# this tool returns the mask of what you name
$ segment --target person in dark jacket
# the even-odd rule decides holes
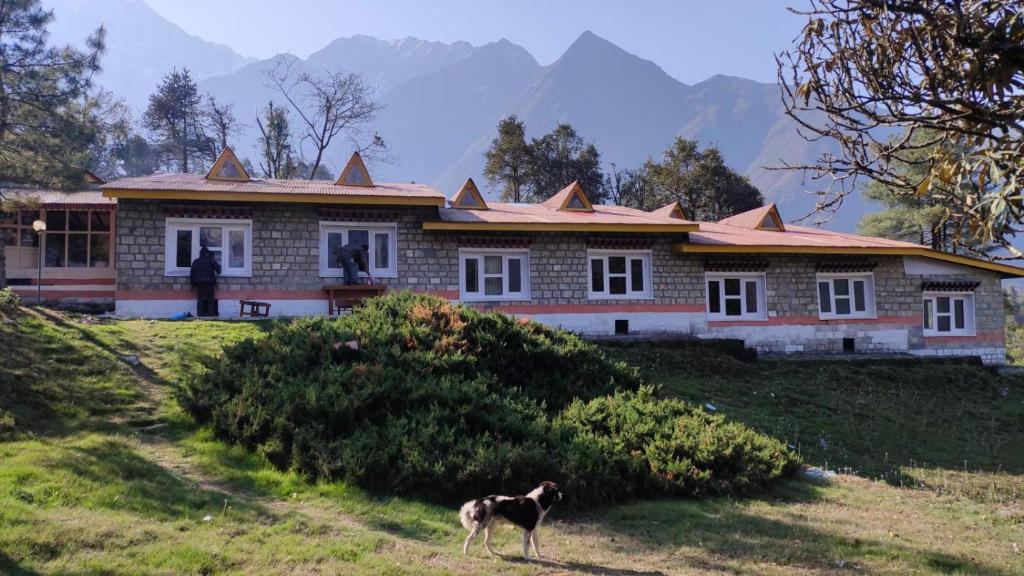
[[[211,251],[205,246],[201,248],[199,257],[192,262],[190,273],[190,279],[197,292],[197,317],[218,316],[217,303],[215,296],[217,277],[221,272],[221,266],[215,260]]]
[[[368,252],[368,246],[364,244],[349,243],[340,248],[337,255],[338,262],[344,273],[344,283],[347,285],[355,285],[359,283],[359,270],[366,271],[369,275]],[[368,276],[370,284],[372,282],[372,276]]]

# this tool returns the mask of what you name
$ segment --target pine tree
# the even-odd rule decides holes
[[[486,161],[484,175],[491,186],[501,185],[500,197],[501,201],[518,203],[522,201],[532,160],[532,151],[525,138],[525,128],[522,121],[513,115],[501,120],[497,126],[498,135],[493,139],[490,147],[485,154]]]
[[[155,93],[150,95],[148,107],[144,116],[144,124],[158,140],[158,148],[161,152],[163,161],[168,168],[187,173],[191,171],[202,172],[207,162],[212,162],[217,156],[216,141],[207,134],[207,119],[198,87],[187,68],[180,71],[174,70],[163,78]]]

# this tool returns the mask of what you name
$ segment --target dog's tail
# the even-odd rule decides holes
[[[468,530],[472,530],[475,524],[484,521],[488,514],[488,509],[491,504],[487,499],[479,499],[464,503],[460,509],[459,516],[461,524]]]

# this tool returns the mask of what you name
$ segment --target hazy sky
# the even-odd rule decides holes
[[[693,84],[719,72],[762,81],[774,81],[775,68],[772,54],[786,47],[800,31],[804,18],[787,12],[785,7],[803,4],[803,0],[432,0],[428,1],[406,0],[146,0],[155,10],[190,33],[211,41],[227,44],[243,55],[265,58],[285,51],[304,57],[337,37],[364,34],[388,40],[409,36],[448,42],[464,39],[476,45],[505,38],[525,47],[543,64],[551,63],[583,30],[590,30],[639,56],[654,61],[679,80]]]

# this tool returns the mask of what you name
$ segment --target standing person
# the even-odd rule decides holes
[[[193,261],[190,271],[190,279],[197,292],[197,317],[218,316],[217,303],[215,297],[215,290],[217,277],[221,272],[221,266],[215,260],[211,251],[205,246],[201,248],[199,257]]]
[[[341,247],[338,252],[338,262],[344,273],[344,283],[347,285],[355,285],[359,283],[359,277],[358,275],[360,270],[366,271],[368,275],[368,284],[373,284],[373,278],[369,275],[368,252],[368,246],[364,244],[349,243]]]

